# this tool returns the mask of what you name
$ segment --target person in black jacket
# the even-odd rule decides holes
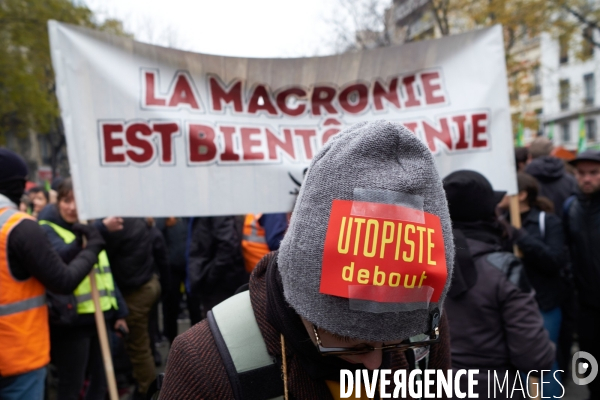
[[[178,332],[178,326],[177,321],[180,311],[180,303],[183,295],[182,286],[186,281],[187,277],[186,268],[186,248],[189,218],[182,218],[171,217],[156,219],[156,226],[162,233],[166,242],[168,253],[168,260],[169,270],[171,277],[169,287],[163,287],[163,318],[164,334],[172,344]],[[194,325],[201,320],[200,303],[198,297],[185,290],[186,301],[191,325]]]
[[[562,319],[561,304],[571,287],[565,282],[567,259],[563,227],[560,219],[553,214],[553,205],[551,201],[542,197],[538,197],[538,184],[534,177],[525,173],[517,173],[517,179],[519,194],[519,208],[521,213],[522,229],[512,229],[513,238],[523,255],[522,261],[528,278],[536,293],[536,298],[547,330],[553,343],[558,346],[559,335]],[[544,384],[544,395],[560,397],[563,390],[553,378],[549,384]],[[509,208],[509,199],[506,195],[499,207],[505,209]],[[556,361],[553,366],[553,373],[560,368]]]
[[[598,339],[598,328],[600,324],[600,297],[598,293],[600,286],[600,151],[594,150],[588,150],[578,155],[576,159],[570,162],[576,167],[576,176],[579,187],[579,193],[565,204],[564,224],[573,267],[573,273],[578,294],[579,304],[578,331],[580,350],[590,353],[600,362],[600,343]],[[600,398],[600,378],[597,378],[588,385],[592,399]]]
[[[187,252],[188,291],[199,296],[203,311],[203,317],[211,309],[222,301],[233,295],[236,289],[248,281],[248,274],[245,270],[241,247],[241,241],[235,223],[235,216],[222,216],[220,217],[199,217],[190,219]]]
[[[505,193],[494,192],[486,178],[474,171],[457,171],[446,177],[444,181],[453,226],[456,251],[455,266],[452,283],[445,306],[450,327],[452,362],[453,369],[479,369],[477,391],[480,398],[487,398],[488,373],[497,374],[502,381],[506,375],[511,387],[519,371],[525,374],[533,370],[549,369],[554,359],[554,348],[545,329],[534,295],[527,281],[520,261],[511,253],[504,251],[503,237],[505,232],[495,215],[495,207]],[[511,397],[510,389],[501,391],[498,398],[523,398]],[[553,378],[545,373],[543,377],[545,381]]]
[[[164,298],[164,288],[170,287],[170,272],[168,264],[168,252],[165,240],[161,231],[157,228],[154,218],[148,217],[146,220],[150,228],[150,232],[152,240],[152,248],[154,263],[154,269],[155,273],[159,274],[161,286],[161,298]],[[149,330],[151,350],[157,367],[162,365],[162,357],[157,349],[157,344],[162,342],[162,334],[159,325],[159,301],[157,301],[152,308],[149,319]]]
[[[85,313],[80,313],[71,321],[53,320],[51,315],[50,323],[51,341],[51,362],[56,367],[58,375],[58,398],[62,400],[77,400],[84,385],[84,381],[87,375],[89,382],[84,399],[89,400],[95,399],[103,400],[107,392],[106,378],[93,310],[89,310]],[[67,178],[58,186],[58,202],[47,206],[40,212],[38,217],[41,225],[51,243],[64,262],[69,262],[83,250],[82,244],[76,240],[67,244],[54,227],[72,232],[73,225],[78,219],[71,179]],[[117,307],[111,304],[110,308],[104,311],[104,315],[109,327],[113,327],[118,332],[122,330],[127,333],[127,325],[124,319],[128,313],[126,304],[117,286],[113,294],[101,294],[107,298],[116,297]],[[47,293],[51,304],[62,297],[51,293]],[[57,312],[61,312],[60,304],[56,305]],[[73,304],[74,308],[78,308],[78,304]]]
[[[547,138],[541,137],[535,139],[530,145],[529,150],[532,160],[526,167],[524,172],[528,173],[537,179],[540,185],[539,195],[551,200],[554,205],[554,211],[557,216],[562,217],[562,208],[566,199],[577,192],[577,185],[575,179],[572,175],[565,171],[565,166],[563,161],[550,155],[553,149],[552,143]]]
[[[121,290],[129,309],[129,315],[126,319],[130,332],[126,340],[126,346],[133,368],[133,376],[137,383],[137,389],[133,398],[143,398],[148,388],[155,378],[156,372],[155,362],[151,350],[148,328],[151,309],[160,297],[161,287],[159,280],[154,272],[153,239],[150,228],[145,218],[123,218],[123,229],[111,233],[106,229],[101,229],[106,243],[106,249],[116,283]],[[168,271],[160,271],[162,278],[168,277]],[[157,267],[162,268],[164,264],[160,263]]]

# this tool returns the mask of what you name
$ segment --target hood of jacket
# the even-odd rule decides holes
[[[7,197],[1,194],[0,195],[0,209],[7,207],[14,208],[16,208],[16,205]]]
[[[526,168],[525,172],[533,176],[542,182],[551,182],[559,179],[565,174],[565,169],[563,161],[557,158],[550,156],[545,156],[534,159]]]
[[[38,216],[38,220],[40,221],[44,220],[50,222],[68,230],[72,230],[72,224],[67,223],[61,216],[59,212],[57,204],[49,204],[43,208],[40,212]]]

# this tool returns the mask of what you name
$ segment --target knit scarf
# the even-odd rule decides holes
[[[353,371],[366,368],[363,364],[353,364],[335,356],[321,356],[312,341],[300,317],[284,298],[282,281],[276,263],[271,263],[266,271],[267,301],[267,319],[272,326],[284,335],[287,345],[298,357],[301,364],[312,379],[339,381],[340,377],[340,370],[344,369]],[[384,353],[381,368],[390,368],[390,358],[389,353]]]

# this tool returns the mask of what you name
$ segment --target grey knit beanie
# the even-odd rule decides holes
[[[430,151],[417,137],[402,125],[385,121],[357,123],[332,138],[312,160],[293,212],[289,228],[281,244],[278,256],[278,264],[286,300],[300,316],[321,328],[339,335],[371,341],[403,340],[415,335],[429,332],[431,313],[437,308],[441,311],[450,284],[454,257],[452,230],[445,194]],[[341,289],[341,295],[323,293],[322,286],[326,271],[336,267],[335,277],[339,277],[342,265],[332,266],[323,259],[339,261],[339,258],[329,256],[324,242],[333,243],[328,234],[328,226],[332,225],[334,204],[355,204],[350,202],[368,202],[356,204],[393,205],[422,210],[430,222],[436,219],[439,233],[438,246],[417,250],[418,244],[415,240],[415,254],[425,258],[432,249],[445,258],[445,266],[438,260],[437,269],[442,269],[443,275],[433,286],[431,300],[412,302],[407,297],[407,304],[379,302],[353,298],[351,287]],[[403,277],[406,290],[401,286],[399,273],[395,285],[389,270],[387,277],[382,273],[380,283],[352,287],[380,290],[382,282],[391,282],[384,289],[389,293],[417,293],[414,276],[411,286],[406,286],[408,276]],[[381,232],[380,239],[393,232],[392,222],[384,222],[389,225],[380,230],[371,230],[371,239]],[[408,222],[403,221],[408,233],[420,235],[422,247],[427,238],[427,230],[409,231]],[[393,266],[401,274],[411,267],[403,263],[402,256]],[[353,285],[357,283],[360,262],[357,258],[356,271],[352,269]],[[391,244],[388,250],[381,248],[382,256],[393,254],[395,245]],[[430,277],[441,272],[434,267],[426,272]],[[365,239],[364,252],[373,254],[376,244],[369,250]],[[337,232],[345,232],[345,217],[341,229],[336,221]],[[425,276],[416,276],[419,290]],[[363,239],[369,230],[368,223],[363,225]],[[350,269],[346,266],[345,279],[350,277]],[[405,232],[398,222],[397,233]],[[336,232],[334,248],[339,243]],[[371,269],[371,280],[377,274]],[[436,281],[434,276],[426,282]]]

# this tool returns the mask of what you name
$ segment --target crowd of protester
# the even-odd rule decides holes
[[[56,390],[59,399],[105,399],[107,391],[88,274],[93,268],[100,293],[100,304],[109,328],[116,371],[125,375],[118,380],[123,388],[134,384],[133,399],[143,398],[156,376],[156,366],[164,362],[157,356],[155,344],[165,336],[171,345],[178,334],[178,319],[184,313],[193,325],[206,318],[208,311],[246,285],[255,266],[269,253],[278,250],[288,228],[290,214],[251,214],[244,216],[145,218],[124,218],[112,216],[80,225],[71,178],[56,179],[50,188],[36,186],[23,191],[28,172],[20,156],[0,148],[0,213],[14,206],[29,216],[13,228],[8,242],[7,264],[0,260],[0,268],[8,268],[16,279],[36,278],[47,291],[50,355],[29,365],[0,370],[0,399],[11,384],[10,376],[29,375],[32,399],[45,389],[30,382],[49,381],[46,390]],[[445,308],[449,328],[452,368],[480,368],[480,379],[486,380],[487,371],[510,372],[537,370],[564,370],[558,380],[544,385],[544,394],[559,396],[570,368],[573,340],[576,336],[579,348],[600,359],[600,346],[594,328],[600,325],[600,299],[596,292],[600,282],[600,152],[589,150],[568,163],[552,156],[552,143],[539,137],[527,148],[515,149],[521,228],[509,224],[509,196],[495,191],[485,177],[473,171],[458,171],[443,179],[456,249],[454,273]],[[600,398],[600,378],[589,385],[591,398]],[[52,375],[45,379],[46,363],[50,362]],[[158,304],[162,311],[162,329],[158,323]],[[514,246],[518,247],[519,257],[513,255]],[[37,353],[46,351],[41,343]]]

